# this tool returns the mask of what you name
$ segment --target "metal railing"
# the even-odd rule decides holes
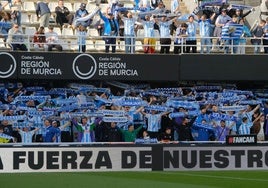
[[[109,46],[116,46],[116,53],[145,53],[144,50],[145,47],[151,47],[155,49],[155,53],[160,53],[161,47],[170,47],[170,54],[174,53],[174,48],[178,47],[182,50],[178,53],[181,54],[186,53],[186,47],[196,47],[198,53],[210,53],[214,54],[217,53],[240,54],[238,49],[242,49],[242,54],[252,54],[265,53],[268,46],[263,44],[263,40],[268,40],[268,38],[258,38],[246,37],[246,38],[222,40],[221,38],[215,37],[206,37],[212,42],[209,44],[202,44],[202,37],[196,37],[197,45],[187,45],[187,38],[180,38],[181,43],[174,45],[175,37],[170,37],[171,41],[171,44],[160,44],[160,38],[148,38],[153,40],[153,44],[144,44],[144,37],[123,37],[125,36],[111,37],[103,36],[93,37],[87,36],[85,40],[86,52],[105,52],[105,37],[110,38],[116,38],[116,43]],[[79,48],[78,36],[70,35],[58,35],[59,39],[57,43],[62,46],[64,52],[83,52]],[[33,44],[48,44],[46,43],[35,43],[33,40],[33,35],[23,35],[24,39],[23,45],[24,43],[29,51],[46,51],[46,48],[35,48]],[[3,51],[13,51],[11,44],[5,42],[4,37],[0,38],[0,49]],[[134,39],[134,44],[126,44],[125,41],[126,38]],[[250,43],[252,39],[259,39],[261,42],[254,44]],[[20,44],[23,42],[12,42],[12,44]],[[126,47],[130,47],[130,51],[126,52]]]

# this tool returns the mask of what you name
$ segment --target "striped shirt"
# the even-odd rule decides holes
[[[155,22],[153,21],[143,21],[142,24],[143,22],[144,32],[144,37],[146,37],[153,38],[154,36],[154,26]]]
[[[35,131],[34,130],[30,131],[25,132],[27,131],[25,131],[19,130],[19,134],[21,135],[21,142],[24,143],[32,143],[32,138],[35,133]]]
[[[243,135],[250,134],[250,129],[253,125],[253,123],[242,123],[239,128],[239,135]]]
[[[196,23],[192,22],[191,24],[190,22],[186,24],[188,24],[187,31],[187,35],[188,33],[187,38],[186,40],[189,41],[196,40],[196,37],[197,27]]]
[[[161,127],[161,119],[162,115],[160,114],[146,114],[145,116],[148,120],[148,126],[147,131],[154,132],[158,132]]]
[[[210,37],[211,25],[211,21],[212,20],[208,19],[204,21],[200,20],[199,23],[200,36],[203,37]]]
[[[159,21],[160,35],[161,38],[169,38],[170,36],[170,31],[169,29],[172,22],[172,20],[165,22]]]
[[[134,18],[123,18],[124,26],[124,34],[128,36],[135,36],[135,32],[134,28],[135,30],[135,25],[136,19]]]

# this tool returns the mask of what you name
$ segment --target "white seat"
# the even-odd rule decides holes
[[[73,7],[74,12],[75,12],[80,8],[81,2],[74,2]]]
[[[159,30],[155,29],[154,30],[154,36],[156,39],[157,41],[160,37],[160,35]]]
[[[118,50],[121,51],[125,51],[125,41],[119,41],[118,44]]]
[[[74,36],[74,32],[72,28],[64,28],[66,27],[62,28],[62,36],[66,37],[70,36]]]
[[[29,24],[30,23],[30,19],[28,14],[27,13],[23,13],[22,11],[21,16],[21,24]]]
[[[9,4],[3,8],[5,9],[3,10],[9,10],[7,11],[11,10]],[[1,1],[2,6],[3,5],[9,2],[5,0],[3,1]]]
[[[30,17],[30,22],[31,24],[35,24],[39,23],[38,19],[36,14],[31,14]]]
[[[99,35],[98,31],[96,30],[98,29],[91,28],[89,30],[88,28],[87,34],[88,36],[93,37],[98,37]]]
[[[87,40],[86,47],[87,52],[88,51],[92,51],[96,50],[94,42],[91,40]]]
[[[24,34],[27,35],[33,36],[36,32],[36,28],[34,27],[26,27],[24,31]]]
[[[138,29],[137,32],[137,38],[138,40],[142,40],[144,37],[144,29]]]
[[[27,1],[23,2],[23,9],[26,11],[30,11],[35,12],[36,11],[36,7],[35,6],[34,1]]]
[[[67,7],[70,12],[71,12],[75,11],[73,10],[73,6],[71,2],[64,2],[64,6]]]
[[[55,8],[58,6],[58,2],[50,2],[49,1],[48,6],[51,12],[55,12]]]
[[[124,7],[127,8],[134,8],[134,5],[131,3],[124,3]]]
[[[109,5],[110,4],[104,3],[100,4],[99,6],[101,9],[102,13],[105,13]]]
[[[143,45],[141,41],[136,41],[135,46],[135,51],[143,51]]]
[[[96,40],[95,43],[95,49],[99,51],[101,51],[105,50],[105,41],[103,40]]]
[[[92,3],[87,3],[86,8],[86,10],[90,13],[95,9],[96,5],[94,2],[94,4]]]
[[[0,38],[0,48],[6,48],[3,38]]]
[[[62,35],[62,32],[60,28],[58,27],[54,27],[53,30],[55,32],[60,36]],[[48,32],[49,28],[48,30],[48,27],[45,27],[45,33]]]

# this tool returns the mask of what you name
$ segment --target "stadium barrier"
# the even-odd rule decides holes
[[[175,171],[198,170],[266,170],[268,166],[268,154],[267,145],[249,146],[239,146],[233,147],[220,144],[216,145],[196,144],[153,144],[149,145],[119,144],[105,145],[107,144],[94,144],[88,145],[79,144],[71,146],[63,145],[21,146],[15,144],[13,147],[2,145],[0,147],[0,173],[43,172],[61,172],[104,171]]]
[[[233,38],[228,39],[224,35],[223,38],[215,37],[205,37],[211,39],[211,44],[207,45],[201,45],[201,41],[202,37],[198,36],[196,37],[197,45],[186,45],[186,38],[183,38],[181,44],[174,44],[176,37],[172,36],[170,37],[171,41],[171,45],[166,45],[160,44],[160,36],[158,30],[154,31],[159,34],[154,38],[150,38],[155,40],[155,44],[151,45],[146,43],[146,46],[152,47],[155,49],[155,53],[159,53],[161,46],[170,46],[170,52],[172,55],[174,51],[174,47],[179,47],[183,49],[194,46],[197,48],[197,52],[201,54],[201,47],[205,48],[203,54],[207,54],[206,48],[209,47],[211,54],[221,54],[225,53],[232,54],[241,54],[243,53],[237,52],[237,49],[244,48],[243,54],[249,54],[264,53],[264,48],[268,46],[263,44],[262,41],[264,38],[242,37],[238,39],[237,38],[233,39]],[[58,40],[57,44],[60,44],[65,52],[83,52],[79,51],[79,47],[78,40],[79,36],[73,31],[71,32],[74,34],[60,35],[58,36],[59,40]],[[89,53],[101,53],[105,52],[105,45],[104,36],[89,36],[87,35],[85,40],[86,52]],[[23,34],[24,39],[24,43],[27,47],[27,50],[33,52],[43,52],[46,50],[43,48],[34,49],[34,44],[41,44],[33,41],[34,33],[30,34]],[[145,46],[144,41],[144,37],[139,34],[135,38],[135,45],[129,45],[129,47],[135,47],[135,51],[129,52],[136,54],[144,53],[144,48]],[[133,37],[117,36],[116,39],[116,53],[125,53],[125,49],[126,45],[124,39],[127,38],[131,38]],[[0,37],[0,47],[1,51],[13,51],[10,45],[6,43],[3,39],[4,35],[3,34],[1,39]],[[254,45],[251,43],[252,39],[257,40],[261,40],[260,44]],[[181,50],[180,54],[184,54],[186,50]],[[258,48],[258,52],[255,52],[255,48]],[[243,40],[243,43],[238,42]],[[113,38],[112,36],[108,38]],[[54,53],[56,51],[53,49]],[[225,51],[228,49],[226,53]],[[13,43],[16,44],[16,42]]]
[[[112,54],[102,53],[57,53],[35,52],[2,52],[0,54],[0,62],[6,62],[1,65],[0,72],[0,78],[4,80],[10,80],[10,79],[23,81],[30,80],[67,80],[79,81],[108,80],[141,81],[197,81],[223,81],[230,80],[228,81],[254,80],[263,81],[268,80],[268,75],[265,73],[268,68],[267,59],[267,55],[236,55],[214,54],[209,55],[199,54],[164,55],[158,54],[147,55],[135,54],[124,54],[116,53]]]

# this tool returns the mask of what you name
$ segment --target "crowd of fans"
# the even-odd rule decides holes
[[[11,142],[33,143],[48,142],[80,142],[84,143],[105,142],[168,143],[194,141],[216,141],[225,142],[226,135],[241,135],[256,134],[259,142],[268,139],[267,115],[268,111],[267,89],[242,90],[233,85],[228,84],[222,85],[200,85],[180,84],[175,87],[153,87],[149,84],[128,84],[117,82],[107,82],[105,83],[96,83],[92,85],[77,83],[72,83],[58,87],[45,84],[34,85],[18,83],[1,84],[0,142],[4,143]]]
[[[118,0],[112,0],[108,2],[107,9],[104,10],[99,7],[99,3],[89,5],[94,7],[90,13],[87,9],[88,5],[82,2],[79,8],[72,14],[64,4],[64,0],[59,0],[55,10],[49,10],[48,1],[37,1],[36,12],[40,24],[38,30],[35,34],[34,47],[35,50],[50,50],[54,47],[61,52],[62,46],[57,32],[53,31],[53,26],[50,25],[51,17],[51,11],[55,12],[55,21],[61,29],[66,28],[72,28],[77,38],[77,43],[79,52],[86,52],[87,40],[92,40],[86,30],[92,27],[96,29],[105,42],[105,52],[109,52],[109,46],[113,47],[111,52],[116,53],[116,40],[125,41],[125,53],[135,53],[136,40],[142,41],[142,44],[144,53],[156,53],[156,45],[160,46],[160,53],[197,53],[197,48],[200,46],[200,53],[209,53],[213,50],[222,50],[226,53],[230,52],[243,54],[245,53],[246,37],[252,37],[251,44],[255,46],[254,53],[259,53],[261,47],[267,43],[266,35],[267,31],[267,20],[260,20],[259,26],[251,31],[245,23],[245,17],[255,10],[247,6],[235,7],[228,6],[224,0],[222,4],[211,5],[207,6],[201,1],[196,1],[197,6],[193,13],[183,15],[180,11],[180,4],[182,0],[171,0],[169,10],[162,0],[136,0],[132,7],[126,7]],[[24,46],[20,48],[14,47],[13,43],[22,43],[18,36],[23,32],[9,32],[13,22],[20,27],[21,25],[21,14],[22,4],[21,0],[14,0],[6,4],[0,6],[1,16],[1,33],[6,40],[8,35],[11,35],[8,43],[12,45],[12,49],[27,50]],[[12,12],[1,11],[1,8],[7,6],[15,7]],[[53,42],[47,35],[51,35],[51,29],[53,33]],[[50,31],[44,32],[45,27],[49,27]],[[155,44],[159,37],[160,44]],[[267,53],[267,46],[263,52]],[[200,45],[198,43],[200,37]],[[46,46],[53,46],[51,48]]]

